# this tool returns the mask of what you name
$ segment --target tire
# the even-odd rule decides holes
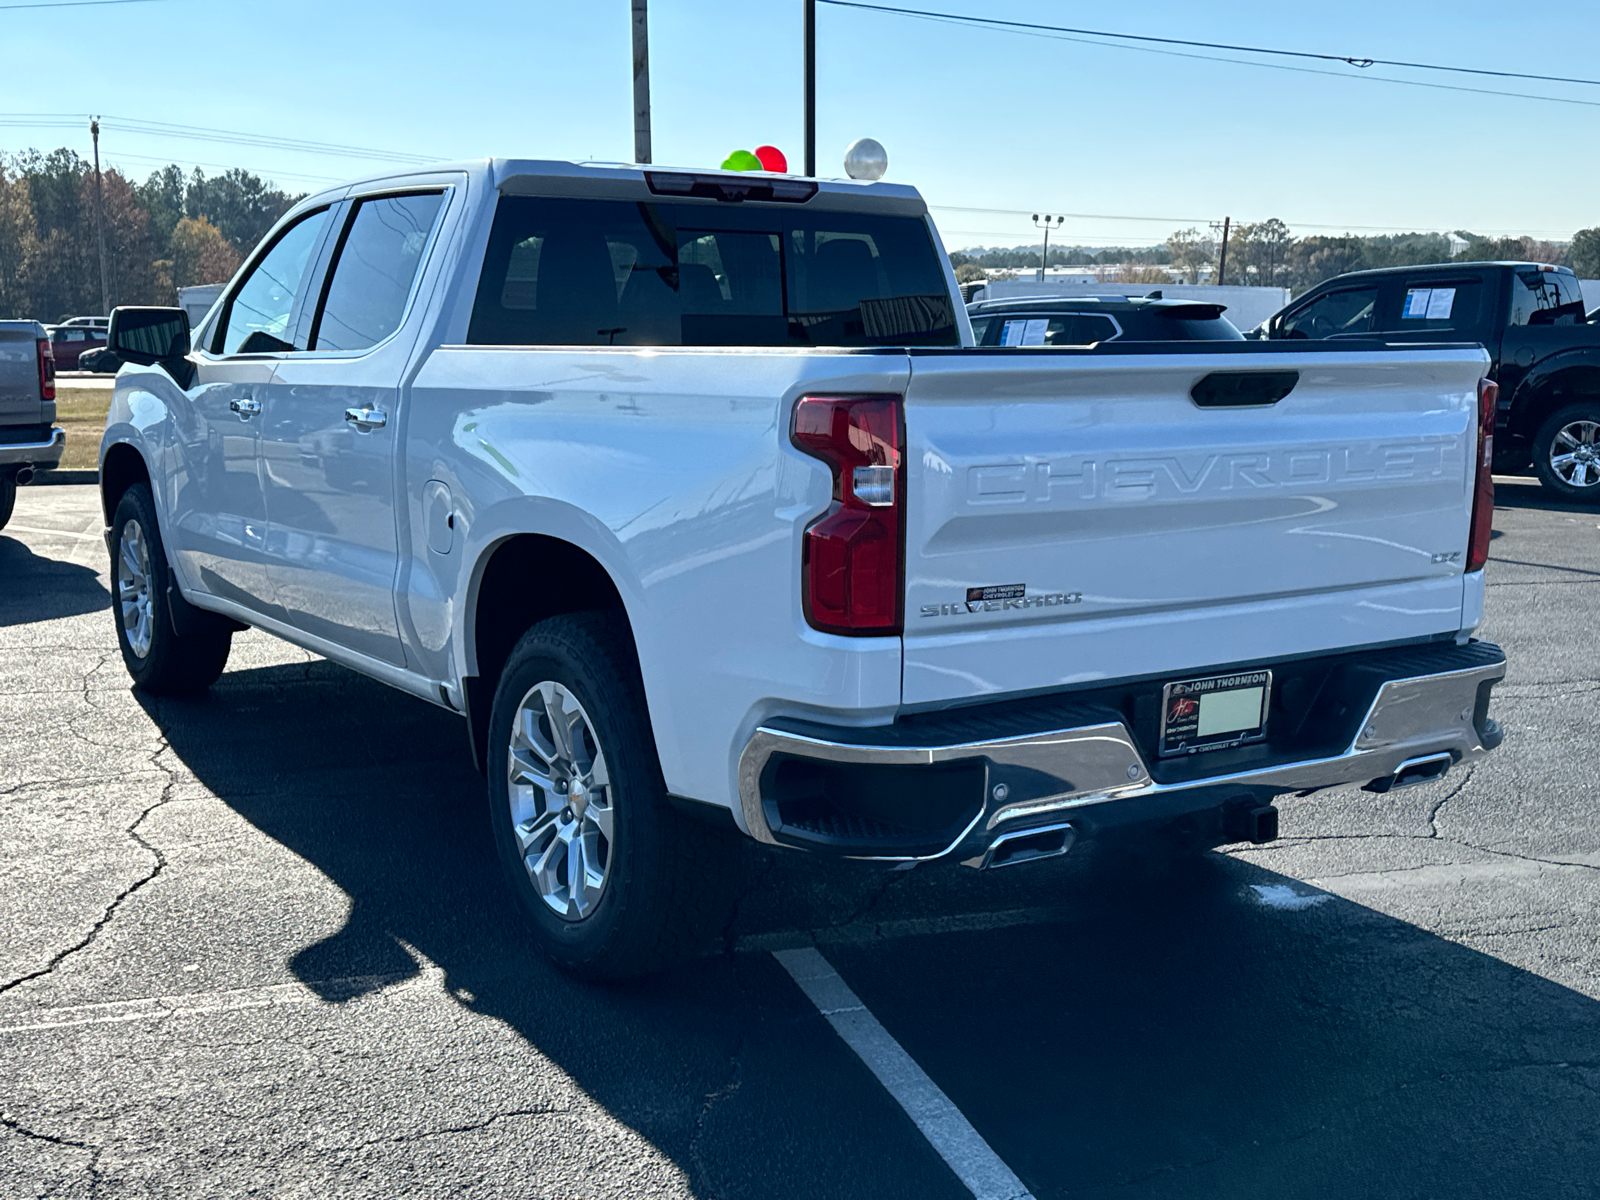
[[[120,650],[130,676],[139,689],[153,695],[179,695],[199,693],[213,684],[223,671],[231,649],[232,625],[216,615],[187,608],[184,634],[179,636],[171,612],[171,573],[158,526],[152,494],[147,483],[130,486],[119,502],[113,519],[112,588],[114,617]]]
[[[0,477],[0,529],[4,528],[13,514],[17,487],[13,477]]]
[[[1533,440],[1532,453],[1534,469],[1545,489],[1564,499],[1600,504],[1600,399],[1587,399],[1558,410],[1541,425]]]
[[[554,616],[532,628],[518,641],[499,679],[491,714],[487,771],[491,827],[507,882],[543,953],[566,972],[590,980],[614,980],[654,973],[693,957],[727,897],[732,837],[680,815],[668,802],[638,673],[621,621],[602,612]],[[572,734],[567,753],[551,731],[558,714]]]

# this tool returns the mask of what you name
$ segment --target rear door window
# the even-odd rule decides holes
[[[398,329],[434,225],[443,204],[443,191],[360,199],[347,222],[332,261],[308,343],[310,350],[366,350],[389,337]]]
[[[1336,336],[1367,334],[1375,328],[1379,288],[1375,284],[1327,292],[1285,317],[1278,337],[1298,339],[1318,339]]]
[[[852,214],[810,214],[753,206],[670,204],[504,197],[497,208],[468,334],[472,344],[581,345],[957,345],[953,306],[927,226],[918,218]]]
[[[1479,277],[1444,278],[1424,276],[1405,280],[1399,292],[1399,304],[1395,317],[1386,324],[1389,330],[1406,333],[1423,331],[1432,332],[1475,333],[1479,328],[1484,297],[1487,291]]]

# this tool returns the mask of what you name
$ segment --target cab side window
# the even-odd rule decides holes
[[[322,209],[306,215],[281,233],[229,298],[220,317],[211,347],[213,353],[225,355],[291,351],[289,320],[330,210]]]
[[[1486,290],[1479,277],[1447,278],[1425,277],[1406,280],[1401,289],[1398,313],[1388,327],[1396,332],[1448,331],[1463,335],[1475,333],[1479,327]]]
[[[1301,339],[1318,339],[1342,335],[1365,334],[1374,330],[1379,291],[1374,285],[1328,292],[1284,318],[1279,337]]]
[[[398,329],[436,219],[443,206],[443,191],[365,198],[357,204],[335,253],[309,339],[309,350],[366,350],[389,337]]]
[[[1582,295],[1575,277],[1552,271],[1515,271],[1513,275],[1509,326],[1572,324],[1583,322],[1585,318]]]

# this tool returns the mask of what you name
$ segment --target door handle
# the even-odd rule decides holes
[[[229,404],[230,409],[243,419],[247,420],[252,416],[259,414],[261,410],[261,405],[259,401],[251,398],[232,399]]]
[[[346,408],[344,415],[344,419],[355,426],[358,430],[367,431],[382,427],[386,424],[387,418],[385,411],[370,407]]]

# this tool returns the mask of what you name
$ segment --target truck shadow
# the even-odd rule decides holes
[[[1542,486],[1537,479],[1519,477],[1511,478],[1499,477],[1495,483],[1495,508],[1514,508],[1582,515],[1600,514],[1600,506],[1564,499],[1553,494]]]
[[[840,945],[826,950],[876,1013],[1040,1197],[1105,1186],[1133,1196],[1573,1195],[1591,1191],[1600,1173],[1595,1092],[1600,1086],[1600,1005],[1578,993],[1389,917],[1330,896],[1294,916],[1256,903],[1257,888],[1312,889],[1218,854],[1131,883],[1072,859],[994,873],[928,868],[894,875],[773,855],[748,847],[738,885],[750,891],[732,926],[747,941],[798,929],[926,919],[934,929],[1048,904],[1059,916],[1048,923]],[[470,768],[458,719],[326,663],[231,671],[204,701],[141,701],[197,779],[254,826],[314,866],[349,896],[350,917],[333,936],[293,951],[289,966],[305,985],[335,1004],[418,973],[413,951],[440,967],[456,1003],[502,1022],[680,1166],[700,1196],[959,1196],[965,1193],[765,952],[727,949],[658,979],[616,988],[577,985],[542,962],[504,899],[485,823],[482,780]]]
[[[94,568],[38,555],[23,542],[0,533],[0,628],[96,612],[109,607],[110,596]]]

